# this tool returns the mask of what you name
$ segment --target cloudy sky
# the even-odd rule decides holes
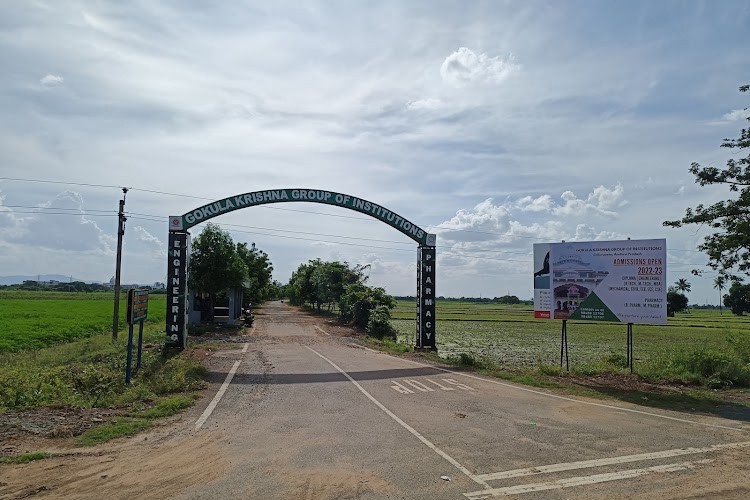
[[[695,248],[706,228],[665,229],[660,222],[681,217],[686,207],[723,199],[727,190],[697,186],[688,171],[691,162],[723,166],[729,152],[718,147],[724,137],[735,137],[746,123],[748,98],[736,89],[750,80],[750,1],[433,1],[69,2],[0,2],[0,275],[59,273],[86,280],[108,280],[114,273],[119,186],[129,186],[122,281],[149,283],[163,281],[166,269],[167,216],[186,212],[212,200],[261,189],[307,187],[345,193],[376,202],[438,234],[437,294],[449,296],[532,296],[532,243],[567,240],[667,238],[669,283],[683,277],[692,282],[691,302],[717,303],[712,273],[695,279],[688,271],[707,262]],[[300,263],[315,258],[371,265],[370,280],[394,294],[415,294],[416,245],[407,237],[375,220],[348,210],[306,203],[288,203],[239,210],[216,219],[238,241],[256,242],[273,260],[276,279],[285,283]]]

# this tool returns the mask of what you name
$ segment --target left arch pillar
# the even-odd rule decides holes
[[[166,333],[168,347],[179,348],[184,348],[187,344],[188,289],[187,284],[187,272],[189,256],[190,236],[187,231],[170,231],[168,239],[168,259],[167,290]]]

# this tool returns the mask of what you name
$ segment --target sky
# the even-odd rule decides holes
[[[711,271],[695,278],[690,269],[706,269],[707,257],[695,248],[710,231],[704,227],[666,228],[661,222],[681,218],[686,208],[731,197],[727,188],[698,186],[688,170],[692,162],[723,167],[731,152],[718,146],[747,125],[748,96],[736,90],[750,80],[750,1],[402,1],[64,2],[0,2],[0,275],[61,274],[84,280],[107,281],[114,275],[118,201],[127,186],[122,282],[152,283],[166,279],[167,218],[229,196],[266,189],[311,188],[348,194],[377,203],[437,235],[437,295],[455,297],[533,296],[532,245],[543,242],[667,238],[669,284],[685,277],[691,284],[690,303],[719,303]],[[246,208],[213,219],[238,242],[254,243],[271,257],[276,279],[284,284],[300,264],[316,258],[369,266],[370,283],[398,296],[416,294],[416,243],[391,227],[354,211],[312,203],[286,203]]]

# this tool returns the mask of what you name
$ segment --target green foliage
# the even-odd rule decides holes
[[[247,275],[247,267],[238,253],[230,235],[215,224],[208,223],[191,245],[191,254],[189,266],[189,287],[195,291],[209,294],[209,302],[207,310],[208,320],[212,320],[216,294],[233,287],[241,287]]]
[[[494,298],[493,301],[498,303],[501,304],[520,304],[521,300],[516,296],[512,295],[504,295],[506,296],[498,297]]]
[[[149,428],[152,426],[152,422],[144,418],[118,417],[109,422],[97,427],[92,428],[83,433],[78,439],[79,445],[86,446],[91,446],[112,440],[121,437],[132,436]]]
[[[180,395],[167,398],[161,400],[153,407],[139,414],[138,416],[143,418],[150,419],[162,418],[176,414],[183,410],[188,408],[194,404],[194,398]]]
[[[719,271],[722,276],[735,276],[739,274],[750,275],[750,154],[743,156],[750,148],[750,128],[742,128],[737,139],[725,139],[720,146],[737,152],[738,157],[728,159],[724,170],[714,166],[706,167],[694,162],[688,171],[695,176],[695,182],[702,186],[718,184],[726,185],[731,193],[739,193],[736,198],[717,202],[709,206],[699,204],[695,209],[687,208],[683,217],[678,220],[664,222],[664,226],[679,227],[688,224],[697,224],[714,229],[716,232],[705,237],[703,243],[698,246],[699,250],[706,252],[709,259],[708,265],[713,269]],[[748,91],[750,86],[744,84],[739,90],[744,93]]]
[[[685,293],[690,292],[691,288],[691,284],[684,278],[679,278],[675,283],[675,288],[678,292],[682,292]]]
[[[395,307],[396,301],[381,288],[377,287],[373,288],[360,283],[355,283],[348,286],[339,303],[339,309],[342,320],[348,322],[361,328],[367,328],[369,324],[371,313],[380,307],[380,314],[387,314],[390,319],[390,310]]]
[[[291,303],[295,305],[311,304],[319,312],[323,305],[327,304],[330,310],[334,304],[340,303],[341,299],[349,285],[356,284],[363,284],[367,279],[363,274],[363,269],[360,265],[352,268],[346,263],[336,262],[324,262],[319,259],[315,259],[303,264],[293,273],[286,291]]]
[[[390,323],[390,310],[395,307],[396,301],[381,288],[375,288],[365,285],[367,278],[364,273],[366,266],[359,266],[350,267],[347,263],[335,262],[325,262],[317,259],[301,265],[293,274],[285,291],[293,305],[311,304],[319,313],[323,304],[327,304],[330,312],[337,305],[341,320],[364,329],[372,336],[378,338],[395,338],[396,334]]]
[[[675,355],[672,361],[673,372],[680,374],[687,374],[690,379],[703,381],[710,387],[735,386],[745,386],[750,385],[750,367],[740,359],[730,353],[713,349],[700,348],[682,352]]]
[[[736,315],[742,315],[746,312],[750,312],[750,284],[745,284],[735,281],[730,287],[727,295],[724,296],[724,304]]]
[[[671,290],[667,292],[667,315],[671,317],[676,313],[681,312],[687,309],[688,305],[688,298],[681,293]]]
[[[23,464],[38,460],[49,458],[51,455],[46,452],[33,452],[15,456],[0,456],[0,464]]]
[[[274,297],[278,294],[277,289],[272,282],[272,277],[273,267],[267,254],[256,247],[254,242],[249,248],[246,243],[238,243],[236,246],[236,251],[241,261],[244,263],[247,270],[247,275],[243,289],[246,302],[259,303]]]
[[[459,367],[468,368],[483,368],[486,366],[486,362],[480,361],[472,355],[467,353],[462,352],[455,356],[447,359],[452,364]]]
[[[367,331],[368,335],[381,339],[386,337],[396,341],[397,336],[396,331],[390,323],[390,311],[386,305],[381,304],[376,306],[370,313],[367,325]]]
[[[28,352],[0,354],[0,410],[29,408],[51,405],[62,405],[82,407],[125,406],[137,401],[156,400],[161,395],[198,389],[204,386],[203,377],[206,369],[184,353],[171,357],[162,357],[159,344],[163,339],[163,327],[158,328],[151,326],[144,331],[144,343],[154,346],[143,351],[142,370],[135,372],[131,386],[126,386],[124,382],[125,360],[125,339],[121,337],[114,345],[109,334],[102,335],[57,346]]]

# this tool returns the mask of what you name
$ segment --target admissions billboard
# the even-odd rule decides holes
[[[666,239],[661,239],[534,244],[534,314],[536,318],[612,321],[625,323],[666,324]]]

